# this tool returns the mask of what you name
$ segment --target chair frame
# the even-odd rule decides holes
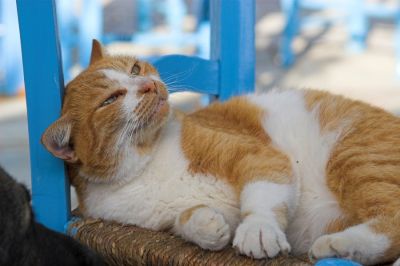
[[[393,21],[395,28],[394,36],[396,59],[396,74],[400,77],[400,7],[393,7],[378,3],[367,3],[363,0],[343,0],[329,1],[301,0],[281,0],[282,11],[285,17],[285,28],[284,26],[280,52],[283,67],[289,67],[296,61],[296,56],[292,48],[293,39],[297,36],[303,25],[307,24],[307,19],[300,17],[300,9],[316,10],[331,9],[341,10],[347,21],[347,29],[349,37],[348,50],[353,53],[358,53],[366,50],[366,43],[370,26],[370,20],[375,18],[389,20]],[[318,25],[327,25],[331,23],[323,19],[317,20],[313,19],[311,24]]]
[[[70,208],[70,188],[63,161],[56,158],[46,151],[39,141],[46,128],[58,118],[61,112],[64,87],[61,52],[58,32],[55,0],[43,0],[39,1],[23,0],[17,0],[18,13],[23,60],[27,102],[32,184],[32,198],[35,214],[38,221],[55,230],[64,232],[67,224],[71,217]],[[176,81],[179,87],[189,88],[193,91],[210,94],[221,100],[226,100],[232,96],[254,91],[255,73],[255,47],[254,42],[255,0],[212,0],[210,6],[211,40],[211,51],[210,60],[178,55],[172,55],[160,58],[155,64],[162,77],[168,77],[168,73],[184,73],[183,77]]]

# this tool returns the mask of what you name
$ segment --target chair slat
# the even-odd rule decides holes
[[[211,43],[211,59],[219,62],[220,78],[218,99],[224,101],[235,95],[239,95],[254,91],[255,77],[255,45],[254,41],[255,33],[254,27],[255,23],[255,0],[215,0],[210,2]]]
[[[49,227],[58,231],[64,231],[64,227],[70,216],[70,194],[69,186],[64,169],[64,163],[47,152],[40,142],[41,135],[49,125],[55,121],[60,115],[63,91],[63,82],[60,51],[55,12],[55,0],[43,1],[17,0],[18,13],[23,57],[28,117],[32,183],[32,197],[35,214],[39,221]]]
[[[206,60],[200,58],[180,55],[169,55],[156,60],[154,63],[158,70],[162,79],[167,85],[170,92],[189,91],[197,92],[207,94],[217,95],[219,86],[218,75],[218,62],[214,61]]]

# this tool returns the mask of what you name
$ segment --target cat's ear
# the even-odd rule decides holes
[[[92,44],[92,48],[90,61],[90,65],[98,61],[104,57],[104,52],[101,44],[98,40],[94,39],[93,38]]]
[[[68,115],[64,115],[48,127],[42,136],[41,141],[48,151],[52,153],[55,156],[67,162],[74,163],[78,161],[76,154],[70,142],[71,133],[72,127],[72,123]]]

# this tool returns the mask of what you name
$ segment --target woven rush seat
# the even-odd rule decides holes
[[[207,251],[178,237],[166,232],[156,232],[130,225],[122,225],[117,223],[104,221],[97,219],[76,219],[69,224],[68,233],[76,239],[89,246],[103,256],[109,265],[213,265],[238,265],[242,266],[265,265],[271,266],[280,265],[295,265],[301,266],[312,265],[306,257],[299,258],[290,256],[286,257],[282,256],[267,261],[263,260],[255,260],[243,256],[237,255],[234,249],[230,247],[218,252]]]

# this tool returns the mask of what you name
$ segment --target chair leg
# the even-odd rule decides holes
[[[55,6],[55,0],[38,1],[24,0],[17,0],[18,13],[24,69],[28,117],[32,189],[32,198],[34,210],[37,220],[44,225],[60,232],[64,232],[64,227],[70,216],[70,193],[68,180],[66,176],[63,162],[50,154],[40,143],[41,136],[47,127],[60,116],[63,91],[63,81],[60,50],[57,28]]]
[[[58,0],[58,6],[57,13],[61,35],[61,44],[63,64],[64,77],[65,81],[69,81],[71,78],[70,72],[73,64],[72,59],[72,52],[73,48],[76,44],[76,40],[77,36],[75,36],[74,29],[74,25],[75,19],[73,15],[73,10],[74,0]]]
[[[299,26],[300,21],[299,12],[299,0],[281,0],[281,5],[285,18],[285,26],[282,37],[281,44],[281,48],[280,52],[283,66],[288,67],[294,63],[295,59],[295,55],[293,51],[292,46],[293,41],[297,34],[299,30],[300,24]]]
[[[185,15],[187,11],[185,5],[185,3],[181,0],[167,0],[166,3],[168,9],[166,13],[165,14],[167,23],[172,36],[176,39],[178,40],[178,46],[181,46],[183,35],[183,28],[182,30],[183,20]]]
[[[103,12],[102,5],[101,1],[97,0],[86,0],[82,2],[82,11],[79,20],[79,59],[81,67],[87,67],[89,63],[91,51],[92,43],[92,39],[96,39],[101,40],[103,28]]]
[[[255,78],[254,74],[255,60],[254,28],[255,20],[255,0],[248,0],[244,1],[240,0],[212,0],[210,4],[211,42],[211,60],[219,62],[220,83],[218,99],[224,101],[235,95],[239,95],[254,91]]]
[[[138,25],[137,29],[141,32],[145,32],[150,30],[152,28],[153,24],[151,16],[151,12],[154,4],[152,0],[138,0],[138,2],[136,6],[138,19],[137,21]]]
[[[362,52],[366,47],[366,41],[368,33],[369,27],[368,18],[364,6],[364,0],[355,0],[349,1],[348,12],[348,29],[350,37],[349,50],[352,52]]]

